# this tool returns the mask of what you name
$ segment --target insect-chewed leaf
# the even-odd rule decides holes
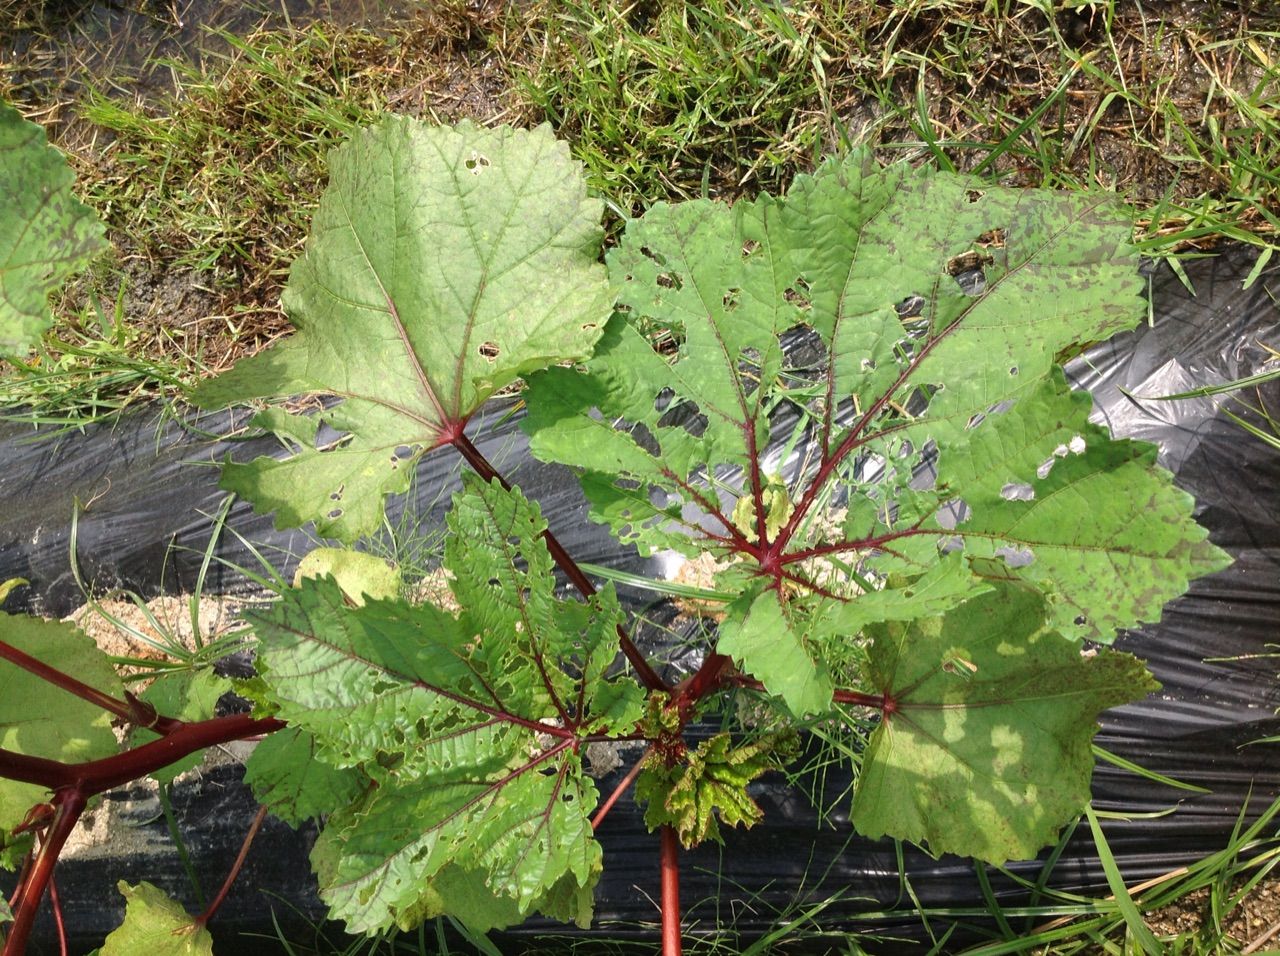
[[[535,909],[588,918],[601,859],[588,819],[598,797],[578,754],[583,741],[631,734],[643,711],[643,695],[637,684],[605,673],[617,654],[617,627],[624,617],[612,589],[603,590],[586,603],[557,599],[541,513],[519,493],[471,476],[455,503],[445,561],[462,612],[456,617],[431,605],[412,607],[401,601],[371,600],[352,608],[332,579],[305,580],[256,622],[269,701],[278,715],[314,738],[328,764],[359,769],[377,783],[363,799],[330,820],[313,859],[332,912],[358,933],[417,922],[440,911],[491,926],[508,905],[522,917]],[[479,910],[452,909],[459,872],[482,875],[492,899]]]
[[[71,188],[74,177],[64,157],[47,143],[44,128],[23,119],[15,108],[0,102],[0,355],[24,352],[52,321],[47,301],[50,292],[104,248],[103,226],[93,212],[76,198]]]
[[[531,132],[508,128],[438,127],[396,116],[356,135],[331,156],[331,183],[321,199],[304,256],[294,263],[283,303],[298,334],[196,390],[195,401],[206,406],[308,393],[335,395],[343,400],[319,417],[340,435],[318,444],[317,421],[303,422],[277,409],[259,420],[289,442],[295,452],[282,462],[267,458],[225,466],[223,484],[264,510],[273,509],[282,528],[315,521],[321,533],[349,540],[377,526],[385,494],[406,489],[417,458],[442,443],[493,393],[531,370],[589,355],[609,312],[608,287],[599,259],[601,202],[588,198],[580,167],[545,126]]]
[[[1141,698],[1158,686],[1138,659],[1105,649],[1091,658],[1046,625],[1044,599],[1024,586],[1002,585],[940,617],[878,627],[871,651],[872,682],[892,703],[865,754],[853,808],[853,825],[870,837],[885,835],[927,844],[934,853],[950,852],[998,863],[1031,857],[1088,803],[1093,759],[1091,744],[1101,710]]]
[[[1135,324],[1144,313],[1130,220],[1109,196],[994,187],[963,176],[879,165],[861,151],[797,180],[787,195],[727,206],[706,201],[657,206],[632,224],[608,260],[620,307],[591,359],[577,367],[554,367],[531,377],[526,425],[536,456],[577,468],[594,517],[644,553],[665,548],[735,560],[731,573],[779,596],[777,608],[742,599],[745,620],[725,625],[725,648],[793,706],[810,707],[825,690],[813,639],[823,628],[805,620],[804,595],[825,601],[821,622],[841,621],[846,642],[872,621],[908,618],[887,606],[907,593],[878,590],[891,579],[928,581],[930,614],[972,596],[981,578],[1017,578],[1051,596],[1055,627],[1068,636],[1110,641],[1118,628],[1158,618],[1163,603],[1227,560],[1192,520],[1191,502],[1156,465],[1149,447],[1115,440],[1088,422],[1089,396],[1072,394],[1053,360],[1064,348]],[[671,329],[677,352],[665,356],[637,330],[655,324]],[[781,615],[791,626],[775,646],[765,636]]]
[[[0,747],[23,754],[74,763],[110,756],[120,748],[111,727],[111,716],[95,704],[85,701],[5,660],[0,660]],[[52,666],[92,687],[118,698],[124,696],[121,681],[107,658],[90,637],[69,624],[0,613],[0,639],[28,655]],[[38,785],[0,779],[0,831],[10,830],[22,822],[29,808],[46,798],[46,791]]]

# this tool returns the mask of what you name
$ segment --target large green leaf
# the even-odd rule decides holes
[[[1100,711],[1141,698],[1159,687],[1141,663],[1131,656],[1104,650],[1091,657],[1046,625],[1043,599],[1025,587],[1006,585],[951,610],[945,617],[879,627],[871,652],[872,683],[891,703],[864,756],[853,808],[853,822],[859,831],[874,838],[883,835],[927,844],[934,853],[950,852],[998,863],[1031,857],[1088,804],[1093,760],[1091,745]]]
[[[98,707],[4,660],[0,660],[0,747],[24,754],[75,763],[106,757],[118,751],[118,744],[111,728],[111,715]],[[121,681],[106,656],[88,636],[69,624],[13,615],[0,615],[0,640],[86,684],[118,698],[124,696]],[[46,798],[46,791],[37,785],[0,779],[0,830],[10,830],[22,821],[29,809]]]
[[[331,183],[322,197],[305,253],[292,268],[283,303],[298,334],[196,390],[195,401],[206,406],[311,393],[339,396],[341,403],[310,420],[276,409],[259,420],[289,442],[290,457],[226,465],[223,486],[276,513],[277,525],[290,528],[314,520],[321,533],[349,540],[378,526],[385,494],[405,490],[420,455],[448,441],[486,399],[526,372],[589,354],[608,314],[608,286],[599,259],[601,202],[587,198],[580,167],[545,126],[533,131],[460,125],[451,129],[395,116],[357,134],[331,156]]]
[[[746,620],[725,627],[725,649],[794,707],[809,708],[826,693],[818,638],[835,618],[848,624],[837,640],[851,641],[868,622],[902,618],[882,589],[886,581],[920,579],[956,551],[969,578],[1017,577],[1054,596],[1054,625],[1066,635],[1110,642],[1117,629],[1158,618],[1164,603],[1227,560],[1191,518],[1191,502],[1155,464],[1151,447],[1112,440],[1088,421],[1089,397],[1071,394],[1053,359],[1064,348],[1135,324],[1145,312],[1128,219],[1109,197],[998,188],[961,176],[879,165],[857,152],[798,180],[786,196],[727,206],[707,201],[657,206],[633,223],[607,261],[624,315],[611,320],[591,360],[579,366],[551,368],[530,378],[528,429],[536,456],[577,468],[594,517],[645,553],[664,548],[737,560],[728,573],[739,583],[754,569],[760,599],[740,601]],[[673,357],[659,352],[637,329],[654,324],[671,328],[679,346]],[[974,593],[948,572],[948,586],[933,593],[931,614]]]
[[[133,887],[123,880],[118,883],[118,889],[127,900],[124,922],[107,937],[100,951],[101,956],[136,956],[142,952],[152,956],[213,956],[213,939],[207,928],[196,923],[180,904],[170,898],[160,889],[145,881]]]
[[[275,713],[314,739],[322,759],[336,767],[358,768],[376,782],[367,795],[329,821],[313,859],[332,914],[360,933],[396,925],[409,926],[444,911],[477,925],[491,925],[511,909],[522,917],[534,909],[589,920],[591,892],[600,871],[600,852],[587,819],[598,797],[578,754],[584,741],[631,734],[641,716],[643,695],[636,684],[607,676],[617,653],[617,628],[623,617],[615,595],[608,588],[586,603],[557,599],[541,513],[521,495],[471,477],[452,510],[445,560],[462,613],[456,617],[432,606],[373,599],[352,608],[333,579],[305,580],[257,623],[263,669]],[[470,884],[479,873],[488,889],[471,910],[457,887]]]
[[[70,190],[75,178],[63,155],[47,144],[44,128],[23,119],[15,108],[0,102],[0,355],[24,352],[52,321],[47,298],[66,278],[83,267],[106,246],[103,226],[91,209],[79,201]]]

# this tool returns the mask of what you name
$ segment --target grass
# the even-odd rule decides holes
[[[972,171],[1013,185],[1115,189],[1142,212],[1140,236],[1154,252],[1225,236],[1268,245],[1280,229],[1280,142],[1277,14],[1242,14],[1213,2],[1193,14],[1181,5],[1160,2],[1051,4],[1038,0],[901,0],[891,3],[840,0],[790,5],[721,0],[699,5],[648,2],[614,5],[588,0],[549,4],[542,34],[544,55],[516,80],[522,94],[572,141],[599,189],[630,213],[664,197],[777,190],[839,143],[869,144],[886,160],[931,158],[945,168]]]

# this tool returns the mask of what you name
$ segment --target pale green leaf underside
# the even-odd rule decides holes
[[[321,415],[344,438],[322,450],[316,447],[314,425],[290,424],[279,409],[263,423],[290,440],[291,456],[226,466],[223,486],[247,497],[261,510],[274,510],[280,527],[314,521],[322,533],[349,540],[377,526],[385,494],[405,489],[417,458],[442,443],[493,393],[528,371],[589,354],[608,312],[608,289],[599,257],[601,203],[588,198],[579,166],[545,126],[533,131],[473,126],[437,127],[409,118],[391,117],[336,149],[331,158],[331,181],[321,200],[304,255],[294,263],[283,303],[298,334],[196,390],[195,401],[206,406],[311,393],[338,395],[342,402]]]
[[[945,617],[877,628],[870,659],[874,689],[892,698],[897,711],[887,714],[864,755],[851,818],[859,831],[871,837],[886,835],[927,845],[932,852],[973,856],[996,864],[1034,856],[1088,802],[1093,759],[1091,744],[1101,710],[1139,699],[1158,687],[1138,659],[1107,650],[1084,658],[1078,646],[1045,626],[1043,599],[1021,587],[1004,585],[949,612]]]
[[[0,102],[0,355],[24,352],[52,322],[47,300],[50,292],[104,249],[103,226],[94,213],[74,196],[71,188],[74,178],[64,156],[47,144],[44,128],[23,119],[15,108]]]
[[[111,729],[111,716],[93,703],[87,702],[5,661],[0,661],[0,747],[23,754],[74,763],[110,756],[118,751],[118,743]],[[0,615],[0,640],[115,698],[123,697],[123,686],[106,656],[91,639],[72,625],[13,615]],[[0,781],[0,830],[9,830],[21,822],[31,807],[47,798],[47,791],[36,785],[6,780]]]
[[[124,922],[107,937],[100,951],[101,956],[206,956],[213,955],[213,938],[205,926],[198,926],[182,906],[152,884],[144,882],[132,887],[122,879],[117,887],[127,900]]]
[[[605,676],[617,653],[616,629],[623,616],[612,590],[604,590],[587,603],[557,599],[541,513],[517,492],[471,477],[455,503],[445,561],[462,613],[456,617],[435,607],[380,599],[350,607],[333,579],[305,580],[257,622],[262,666],[276,714],[313,737],[325,763],[358,770],[377,781],[369,796],[329,823],[314,858],[323,897],[354,932],[370,932],[393,925],[410,926],[443,910],[467,919],[467,912],[447,909],[448,893],[434,882],[450,865],[483,875],[491,895],[508,900],[523,916],[536,909],[589,913],[591,888],[599,874],[599,851],[587,822],[597,794],[583,773],[576,740],[631,733],[642,713],[643,694],[635,684]],[[480,925],[495,918],[491,901],[469,916]],[[315,796],[303,787],[288,784],[303,797]]]

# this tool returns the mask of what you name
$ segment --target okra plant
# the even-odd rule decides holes
[[[195,682],[129,696],[89,642],[63,625],[8,618],[0,647],[0,819],[23,871],[5,954],[20,952],[65,836],[91,796],[221,741],[262,734],[246,776],[263,806],[291,823],[318,817],[322,828],[311,858],[323,899],[352,932],[372,934],[447,913],[479,932],[541,914],[589,927],[604,858],[594,832],[631,787],[658,839],[664,953],[680,951],[679,850],[762,818],[748,785],[790,764],[807,725],[878,721],[858,762],[851,817],[857,830],[997,863],[1033,856],[1087,805],[1098,713],[1148,694],[1156,685],[1140,660],[1107,648],[1119,630],[1159,618],[1163,604],[1226,563],[1147,444],[1117,440],[1089,420],[1091,397],[1071,390],[1056,360],[1068,350],[1131,327],[1146,313],[1128,217],[1108,195],[1002,188],[964,176],[878,163],[864,150],[831,159],[776,198],[658,204],[632,222],[601,263],[601,204],[550,130],[437,126],[391,117],[338,147],[305,251],[293,266],[283,302],[297,333],[196,390],[200,407],[259,402],[255,423],[284,441],[282,456],[224,464],[223,486],[290,526],[353,544],[380,524],[388,496],[406,491],[424,455],[459,455],[467,470],[450,512],[442,566],[452,600],[416,603],[309,576],[252,615],[258,676],[240,686],[254,713],[221,719],[190,703]],[[481,409],[499,394],[518,394],[533,456],[574,474],[597,521],[625,548],[699,566],[707,583],[700,666],[685,673],[634,637],[636,622],[610,586],[582,569],[540,511],[476,446]],[[583,764],[588,745],[632,741],[632,764],[618,789],[603,794]],[[688,728],[706,714],[750,714],[750,721],[692,745]],[[140,729],[118,753],[109,715]],[[299,412],[296,396],[327,396],[321,412]],[[142,890],[131,888],[129,920],[143,919]],[[147,910],[183,915],[163,899]]]

